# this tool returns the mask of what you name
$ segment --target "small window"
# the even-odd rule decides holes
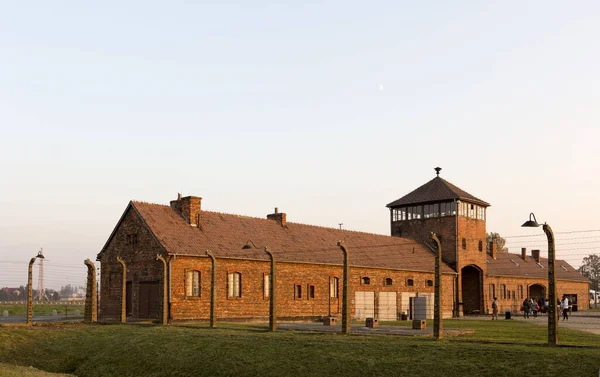
[[[480,252],[483,251],[483,241],[481,240],[479,240],[478,247],[478,249]]]
[[[235,273],[229,273],[228,276],[228,297],[233,298],[240,298],[242,294],[242,285],[241,274],[237,272],[233,272]]]
[[[338,293],[339,279],[336,277],[332,277],[330,280],[330,297],[333,298],[338,298]]]
[[[434,284],[433,285],[433,280],[428,280],[427,279],[426,284],[428,287],[432,287]]]
[[[186,296],[191,297],[200,297],[200,271],[191,270],[186,272]]]
[[[414,280],[412,279],[408,279],[406,285],[409,286],[414,286]]]
[[[138,244],[138,239],[137,234],[128,234],[126,237],[126,243],[127,245],[131,245]]]
[[[265,299],[270,297],[271,285],[271,274],[267,273],[265,273],[263,277],[263,285],[264,297]]]
[[[308,285],[307,289],[308,293],[308,299],[314,299],[315,297],[315,286],[313,285]]]
[[[519,285],[518,289],[519,295],[519,299],[523,299],[523,286],[521,285]]]
[[[466,238],[462,238],[462,248],[465,249],[467,248],[467,243]]]
[[[511,292],[509,289],[507,292],[507,298],[510,299],[511,297]]]
[[[384,285],[387,286],[392,286],[393,284],[393,282],[392,278],[385,278]]]
[[[506,289],[506,285],[505,284],[501,284],[500,287],[500,291],[501,299],[506,299],[507,297]]]
[[[370,283],[370,278],[368,277],[362,277],[361,280],[361,284],[365,285],[369,285]]]
[[[302,286],[300,285],[295,285],[294,288],[294,295],[295,299],[301,299],[302,297]]]
[[[490,299],[494,299],[492,298],[496,297],[495,289],[495,285],[494,284],[490,284],[489,287],[489,295]]]

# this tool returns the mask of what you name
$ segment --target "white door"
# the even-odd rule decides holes
[[[355,318],[359,319],[363,319],[371,317],[372,319],[374,316],[374,292],[355,292]]]
[[[397,292],[379,292],[378,315],[378,319],[382,321],[393,321],[397,320]]]

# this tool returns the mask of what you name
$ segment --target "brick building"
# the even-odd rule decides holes
[[[439,177],[439,172],[437,177],[404,197],[389,204],[392,236],[387,236],[287,222],[286,215],[276,210],[263,219],[202,210],[201,198],[193,196],[179,197],[168,206],[132,201],[128,205],[98,257],[102,268],[101,281],[100,320],[110,322],[128,318],[143,319],[195,320],[209,318],[213,268],[207,250],[215,257],[216,317],[223,319],[268,319],[271,287],[269,258],[263,248],[268,246],[276,261],[277,314],[279,318],[314,319],[341,314],[343,255],[336,242],[342,240],[348,248],[350,269],[349,290],[351,299],[350,312],[353,318],[377,317],[381,320],[395,320],[405,312],[410,318],[414,296],[425,296],[430,306],[428,317],[433,317],[434,253],[429,237],[432,231],[437,233],[442,244],[444,264],[442,270],[442,312],[445,317],[490,310],[490,297],[497,295],[502,307],[518,308],[522,296],[544,296],[547,283],[546,261],[536,253],[532,257],[491,251],[487,254],[485,244],[485,216],[488,203],[474,197]],[[557,261],[558,295],[569,294],[578,299],[580,307],[587,307],[588,281],[564,261]]]

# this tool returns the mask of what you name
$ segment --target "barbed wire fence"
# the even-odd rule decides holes
[[[87,286],[87,268],[84,263],[79,264],[55,262],[51,259],[43,259],[43,282],[44,294],[39,292],[40,280],[40,259],[36,259],[32,267],[32,300],[34,317],[45,316],[58,320],[69,319],[75,320],[83,318],[85,309],[85,301]],[[28,260],[23,261],[0,259],[0,269],[2,273],[0,277],[0,316],[18,318],[25,322],[28,291]]]

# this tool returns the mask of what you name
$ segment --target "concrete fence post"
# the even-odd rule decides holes
[[[121,307],[121,323],[126,323],[126,292],[127,272],[127,268],[125,263],[124,260],[117,256],[117,262],[121,264],[122,266],[123,271],[122,280],[122,286]]]
[[[32,273],[33,265],[35,262],[36,258],[31,258],[28,268],[28,286],[27,307],[27,324],[30,325],[32,324],[32,304],[33,298],[32,283]]]
[[[210,327],[215,329],[216,325],[216,259],[211,251],[207,250],[206,254],[211,260],[212,267],[211,284],[210,312]]]
[[[271,266],[270,271],[271,269],[270,278],[271,278],[270,283],[270,302],[269,325],[270,331],[276,331],[277,324],[276,315],[276,287],[275,289],[276,278],[275,274],[276,270],[275,260],[273,255],[269,249],[266,246],[264,249],[265,253],[267,253],[270,258]]]
[[[167,260],[163,257],[157,253],[156,260],[160,260],[163,264],[163,291],[162,310],[162,314],[161,323],[164,325],[168,324],[168,320],[169,316],[168,311],[168,291],[169,287],[168,282],[168,265]]]
[[[338,241],[337,246],[342,250],[344,258],[343,267],[343,288],[342,311],[342,334],[349,334],[351,330],[350,324],[349,311],[349,301],[350,297],[349,292],[349,261],[348,250],[343,241]]]
[[[84,323],[93,323],[97,322],[97,291],[95,268],[94,263],[90,259],[86,259],[84,263],[87,267],[87,281],[86,294],[84,314]]]
[[[441,264],[442,246],[440,241],[436,234],[432,232],[431,236],[432,240],[436,243],[437,249],[435,256],[435,274],[434,291],[435,289],[434,298],[434,336],[437,341],[443,338],[442,306],[441,294],[442,294]]]

